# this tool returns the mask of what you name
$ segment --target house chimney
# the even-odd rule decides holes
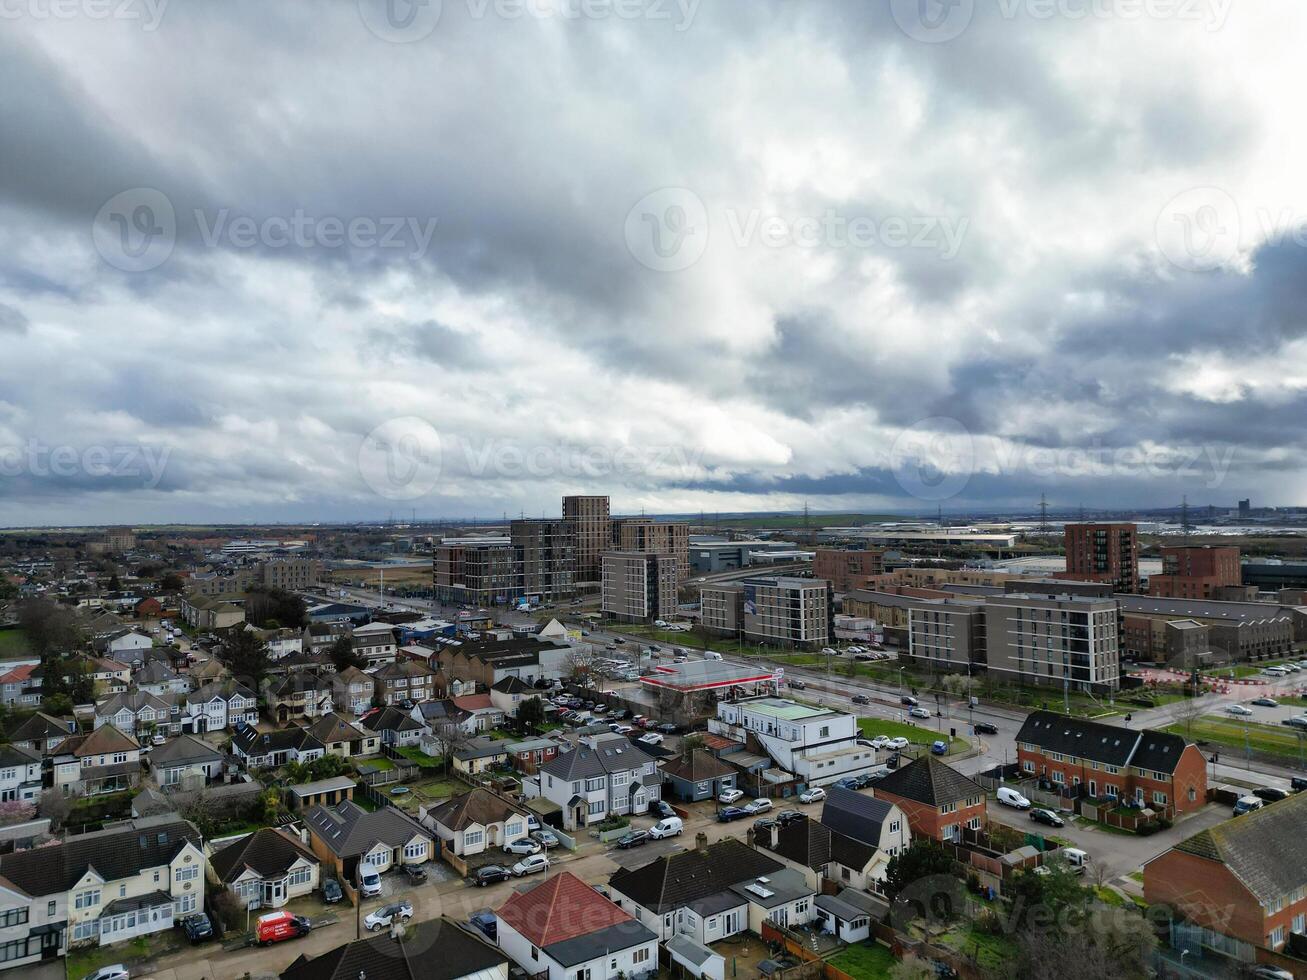
[[[700,831],[696,836],[696,849],[699,854],[706,857],[708,853],[708,838],[706,832]]]

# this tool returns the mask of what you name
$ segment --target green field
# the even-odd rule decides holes
[[[1229,750],[1241,753],[1248,747],[1255,751],[1292,758],[1301,758],[1307,747],[1293,729],[1285,726],[1274,726],[1209,715],[1195,720],[1191,724],[1183,722],[1168,726],[1165,730],[1180,735],[1221,744]]]
[[[883,980],[890,976],[890,971],[896,962],[895,958],[887,948],[876,943],[866,943],[849,947],[827,961],[833,966],[857,980]]]
[[[864,736],[871,737],[882,735],[888,737],[904,737],[914,744],[928,746],[936,740],[948,740],[950,744],[949,754],[954,755],[966,751],[970,746],[969,742],[961,737],[949,739],[947,733],[942,734],[924,725],[918,726],[887,720],[872,718],[860,718],[857,723]],[[945,720],[945,728],[956,727],[956,722]]]
[[[30,649],[25,632],[20,628],[0,630],[0,660],[25,656],[30,653]]]

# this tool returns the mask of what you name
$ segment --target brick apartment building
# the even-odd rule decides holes
[[[983,787],[933,756],[928,755],[890,773],[874,785],[873,793],[875,797],[898,806],[907,817],[913,837],[927,837],[936,841],[962,841],[964,830],[978,831],[984,828],[987,814],[986,792]]]
[[[1120,592],[1134,593],[1139,591],[1140,585],[1137,526],[1129,523],[1092,523],[1088,524],[1066,524],[1065,532],[1066,572],[1056,576],[1078,581],[1109,582]]]
[[[433,586],[437,600],[444,603],[459,603],[481,607],[518,598],[521,594],[521,580],[511,544],[505,537],[483,538],[445,539],[435,548],[433,560]]]
[[[688,523],[659,521],[643,517],[616,518],[612,522],[612,546],[610,550],[625,552],[643,552],[670,556],[675,559],[678,582],[689,575],[689,527]]]
[[[677,614],[677,562],[671,555],[637,552],[607,552],[601,556],[601,613],[622,622],[651,622],[657,619],[669,619]]]
[[[564,519],[572,524],[576,543],[576,582],[581,583],[596,583],[600,581],[601,572],[600,555],[611,549],[612,523],[610,512],[610,501],[607,496],[589,495],[570,495],[562,497],[562,514]]]
[[[829,580],[836,592],[843,593],[866,588],[869,577],[882,575],[884,571],[884,551],[878,549],[858,550],[822,549],[815,550],[813,569],[813,577]]]
[[[1170,816],[1203,808],[1207,800],[1207,761],[1198,748],[1177,735],[1146,729],[1138,731],[1038,710],[1028,716],[1016,738],[1018,759],[1022,772],[1039,780],[1042,787],[1070,796],[1101,800],[1130,800]]]
[[[1307,932],[1307,847],[1307,793],[1302,793],[1197,833],[1144,864],[1144,897],[1149,906],[1168,906],[1197,933],[1192,940],[1246,962],[1268,962],[1289,970],[1296,976],[1307,976],[1307,961],[1286,958],[1291,948],[1301,958],[1304,948],[1303,933]]]
[[[1163,574],[1149,577],[1148,593],[1155,596],[1177,598],[1210,599],[1218,597],[1216,590],[1241,587],[1241,566],[1239,549],[1235,547],[1165,547],[1161,549]]]

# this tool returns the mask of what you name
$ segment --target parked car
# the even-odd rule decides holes
[[[801,803],[808,804],[821,801],[826,799],[826,792],[823,788],[817,787],[806,789],[799,797]]]
[[[1043,824],[1052,827],[1059,828],[1064,826],[1064,820],[1051,810],[1040,808],[1032,808],[1029,812],[1030,818],[1032,822]]]
[[[322,885],[323,901],[327,904],[334,904],[340,902],[343,897],[343,892],[338,882],[333,878],[328,878],[323,881]]]
[[[856,694],[851,699],[852,704],[867,705],[871,703],[871,699],[867,696],[862,694]]]
[[[807,818],[805,813],[795,809],[786,809],[777,813],[775,818],[781,826],[785,826],[794,821]]]
[[[1268,964],[1263,964],[1253,968],[1249,976],[1253,980],[1294,980],[1294,975],[1288,970]]]
[[[870,742],[871,747],[878,749],[883,749],[888,747],[890,740],[889,736],[879,735],[871,739]]]
[[[427,870],[424,866],[415,864],[404,864],[402,867],[403,872],[410,884],[415,884],[423,882],[427,879]]]
[[[373,897],[381,894],[382,890],[382,884],[380,874],[374,870],[370,869],[364,869],[360,875],[360,890],[363,897]]]
[[[1225,709],[1228,714],[1239,716],[1250,716],[1254,714],[1252,710],[1245,706],[1237,704],[1231,704]]]
[[[887,748],[896,752],[900,751],[909,747],[910,743],[906,737],[900,736],[889,739],[886,745]]]
[[[1300,715],[1280,720],[1282,725],[1291,727],[1307,729],[1307,715]]]
[[[1278,702],[1273,698],[1264,696],[1253,699],[1250,703],[1253,705],[1267,707],[1274,707],[1278,706]]]
[[[717,818],[719,822],[729,822],[746,817],[750,815],[747,811],[741,808],[732,806],[727,806],[719,810],[717,814]]]
[[[1233,816],[1238,816],[1261,809],[1265,804],[1263,800],[1257,796],[1249,795],[1238,799],[1234,805],[1233,810]]]
[[[753,814],[766,812],[772,809],[773,805],[771,800],[766,798],[757,798],[743,808],[749,813]]]
[[[619,839],[617,843],[618,848],[623,849],[627,849],[646,844],[650,838],[648,831],[642,830],[632,830]]]
[[[655,731],[650,731],[636,739],[638,742],[648,745],[661,745],[665,740],[665,736]]]
[[[513,865],[511,870],[513,875],[519,877],[545,870],[549,867],[550,862],[545,854],[532,854]]]
[[[1293,791],[1298,792],[1305,790],[1307,790],[1307,778],[1303,777],[1291,777],[1291,787]]]
[[[660,799],[652,802],[649,807],[649,813],[654,816],[661,818],[667,818],[677,816],[675,809],[665,801]]]
[[[366,929],[374,932],[387,927],[397,920],[401,923],[405,923],[413,917],[413,908],[411,903],[406,900],[378,908],[364,918],[363,924]]]
[[[744,793],[740,790],[732,788],[721,791],[717,799],[721,804],[733,804],[744,797]]]
[[[853,790],[858,789],[857,781],[852,777],[843,777],[835,782],[833,786],[837,788]]]
[[[1260,787],[1252,791],[1252,795],[1256,796],[1266,802],[1278,802],[1287,798],[1291,795],[1288,791],[1274,787]]]
[[[556,847],[560,844],[559,840],[552,832],[542,829],[540,830],[532,831],[530,835],[540,846],[546,850]]]
[[[153,746],[160,746],[166,743],[166,737],[162,734],[156,733],[152,735],[151,740]]]
[[[998,802],[1011,807],[1024,810],[1032,808],[1030,801],[1013,788],[1004,786],[999,788],[996,793]]]
[[[913,707],[908,712],[908,716],[920,719],[928,719],[932,716],[929,710],[921,707]]]
[[[201,912],[188,915],[180,920],[180,924],[188,939],[193,945],[198,944],[214,937],[214,931],[207,915]]]
[[[491,864],[478,867],[471,876],[473,883],[479,887],[484,887],[491,884],[508,879],[511,875],[509,869],[500,865]]]
[[[129,974],[127,969],[122,963],[103,967],[86,976],[83,980],[129,980]]]
[[[999,734],[999,729],[994,724],[981,722],[974,725],[973,729],[976,734],[986,734],[995,735]]]
[[[669,837],[679,836],[683,831],[683,822],[680,817],[673,815],[662,817],[649,831],[649,836],[654,839],[661,839]]]
[[[308,934],[312,928],[310,922],[306,917],[294,915],[285,909],[258,917],[255,929],[256,940],[259,945],[263,946]]]
[[[760,831],[767,830],[778,825],[778,823],[773,817],[763,817],[754,821],[752,825],[755,832]]]
[[[504,844],[502,848],[503,852],[519,855],[533,855],[541,852],[541,845],[528,837],[524,837]]]
[[[948,743],[942,740],[937,740],[931,743],[930,752],[935,755],[947,755],[949,748]]]
[[[674,734],[679,730],[677,725],[669,723],[662,723],[657,726],[658,731],[664,734]]]
[[[474,913],[469,918],[469,923],[494,943],[497,939],[497,918],[491,909],[483,909]]]
[[[900,704],[911,707],[916,707],[919,703],[915,697],[905,695],[900,697]]]

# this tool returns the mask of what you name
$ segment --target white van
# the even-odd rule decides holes
[[[1085,851],[1074,848],[1064,848],[1059,852],[1063,859],[1074,874],[1083,874],[1089,866],[1090,858]]]
[[[1012,807],[1020,809],[1029,809],[1031,805],[1030,801],[1023,796],[1012,787],[1000,787],[997,791],[997,798],[999,802]]]
[[[661,818],[649,831],[649,837],[656,839],[661,839],[680,835],[683,830],[683,821],[679,816]]]
[[[722,661],[722,654],[715,652],[709,651],[704,653],[704,659],[715,661]]]

